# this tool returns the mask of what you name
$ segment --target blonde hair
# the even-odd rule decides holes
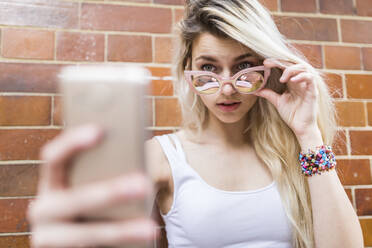
[[[313,75],[319,92],[317,104],[318,111],[317,122],[321,132],[324,143],[331,145],[337,130],[334,103],[321,73],[312,67],[301,53],[294,48],[278,30],[269,12],[256,0],[190,0],[186,2],[185,15],[175,28],[176,40],[173,72],[175,91],[181,107],[183,123],[181,127],[193,133],[201,134],[207,115],[207,109],[199,97],[191,91],[183,76],[183,70],[190,69],[192,44],[196,37],[203,32],[208,32],[214,35],[232,39],[251,49],[263,58],[275,58],[304,64]],[[259,97],[247,114],[248,124],[246,131],[258,156],[268,167],[277,183],[279,191],[286,214],[292,226],[292,247],[314,247],[314,238],[311,201],[307,179],[302,175],[298,160],[298,155],[301,149],[296,137],[292,131],[282,119],[274,106],[264,98]],[[281,72],[278,68],[274,68],[268,81],[267,87],[278,93],[283,93],[286,89],[286,85],[278,83]]]

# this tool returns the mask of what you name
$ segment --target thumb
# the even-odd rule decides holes
[[[262,97],[266,99],[272,104],[276,107],[277,107],[277,105],[280,95],[273,91],[273,90],[265,88],[255,93],[254,94],[254,95]]]

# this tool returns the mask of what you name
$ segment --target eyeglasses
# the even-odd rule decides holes
[[[270,69],[263,66],[258,66],[249,68],[240,71],[233,76],[229,78],[225,78],[218,75],[212,72],[208,71],[193,71],[185,70],[184,75],[186,80],[195,93],[204,95],[213,94],[219,92],[223,85],[227,83],[231,82],[237,91],[243,94],[251,94],[263,88],[265,85],[270,74]]]

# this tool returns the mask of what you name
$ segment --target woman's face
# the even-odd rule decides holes
[[[220,38],[208,33],[201,33],[193,43],[192,50],[192,70],[203,71],[211,71],[225,78],[231,77],[241,70],[259,65],[260,61],[249,48],[245,47],[235,40]],[[219,120],[225,123],[234,123],[242,119],[256,102],[257,96],[250,94],[241,94],[235,89],[231,83],[223,85],[223,86],[218,93],[207,95],[200,95],[201,99],[211,114],[215,115]],[[241,102],[234,107],[234,110],[228,109],[220,104],[220,103],[229,101]]]

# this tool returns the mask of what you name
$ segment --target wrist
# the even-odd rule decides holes
[[[306,151],[309,149],[313,149],[317,146],[319,146],[323,145],[323,141],[321,133],[318,127],[315,128],[307,129],[306,132],[305,132],[300,135],[296,135],[298,141],[300,145],[302,151]]]

